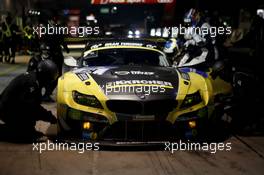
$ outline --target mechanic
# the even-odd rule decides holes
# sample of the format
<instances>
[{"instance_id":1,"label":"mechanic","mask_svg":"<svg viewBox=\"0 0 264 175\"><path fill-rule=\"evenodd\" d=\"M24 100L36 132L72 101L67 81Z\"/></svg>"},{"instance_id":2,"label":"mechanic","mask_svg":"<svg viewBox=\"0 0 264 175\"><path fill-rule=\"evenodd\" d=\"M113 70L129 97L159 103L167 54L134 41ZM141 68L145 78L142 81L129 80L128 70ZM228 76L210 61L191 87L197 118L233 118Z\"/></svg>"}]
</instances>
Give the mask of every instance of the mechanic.
<instances>
[{"instance_id":1,"label":"mechanic","mask_svg":"<svg viewBox=\"0 0 264 175\"><path fill-rule=\"evenodd\" d=\"M29 61L27 69L27 72L36 71L39 63L42 61L40 60L50 59L51 61L51 58L50 47L44 43L41 43L39 48L38 51L35 51L34 54Z\"/></svg>"},{"instance_id":2,"label":"mechanic","mask_svg":"<svg viewBox=\"0 0 264 175\"><path fill-rule=\"evenodd\" d=\"M4 48L3 39L3 35L2 28L0 25L0 62L3 62L3 54Z\"/></svg>"},{"instance_id":3,"label":"mechanic","mask_svg":"<svg viewBox=\"0 0 264 175\"><path fill-rule=\"evenodd\" d=\"M1 95L0 106L0 119L5 123L1 126L2 134L3 139L10 139L13 141L24 142L38 141L39 138L43 138L43 133L36 131L35 128L36 121L40 120L45 121L52 123L56 123L57 121L54 115L49 111L48 111L41 106L41 87L45 86L54 80L58 78L58 73L57 66L50 60L42 60L38 66L37 71L33 72L27 72L20 75L11 81Z\"/></svg>"},{"instance_id":4,"label":"mechanic","mask_svg":"<svg viewBox=\"0 0 264 175\"><path fill-rule=\"evenodd\" d=\"M4 23L3 21L1 25L3 36L3 41L4 57L3 57L6 62L9 62L10 58L9 48L10 46L11 37L12 33L11 33L10 29L5 20L4 19Z\"/></svg>"},{"instance_id":5,"label":"mechanic","mask_svg":"<svg viewBox=\"0 0 264 175\"><path fill-rule=\"evenodd\" d=\"M178 47L177 40L174 38L169 39L167 42L166 42L163 50L166 54L169 60L172 62L174 61L174 57L179 53L179 49Z\"/></svg>"},{"instance_id":6,"label":"mechanic","mask_svg":"<svg viewBox=\"0 0 264 175\"><path fill-rule=\"evenodd\" d=\"M209 22L209 18L207 13L201 13L199 10L195 9L191 9L185 14L184 19L184 25L187 29L184 35L184 47L188 49L191 52L189 57L195 57L203 54L202 48L206 48L209 52L208 51L209 54L206 59L207 63L209 63L209 65L218 59L218 51L214 45L215 45L215 38L211 37L210 33L206 34L197 32L196 28L200 28L202 30L200 31L206 30L210 31L211 26L210 26Z\"/></svg>"},{"instance_id":7,"label":"mechanic","mask_svg":"<svg viewBox=\"0 0 264 175\"><path fill-rule=\"evenodd\" d=\"M64 36L63 34L59 34L55 33L51 35L49 34L44 35L42 39L44 43L46 43L50 48L51 58L57 66L58 67L59 75L60 77L62 74L62 69L64 58L62 51L62 46L66 51L68 53L70 52L69 49L64 41ZM46 91L42 99L45 102L54 102L54 100L50 97L57 85L57 81L53 81L55 82L51 84L46 89ZM50 26L58 27L55 22L54 20L49 20L48 22Z\"/></svg>"},{"instance_id":8,"label":"mechanic","mask_svg":"<svg viewBox=\"0 0 264 175\"><path fill-rule=\"evenodd\" d=\"M28 52L32 51L36 51L37 47L38 44L33 41L36 41L36 34L33 33L33 26L31 21L29 17L26 21L24 28L22 29L23 35L23 39L25 43L25 48L26 50L24 51Z\"/></svg>"},{"instance_id":9,"label":"mechanic","mask_svg":"<svg viewBox=\"0 0 264 175\"><path fill-rule=\"evenodd\" d=\"M2 28L4 33L4 37L5 53L5 61L9 63L9 62L13 64L15 63L15 58L16 48L18 40L18 36L17 34L19 33L18 26L16 24L12 23L13 20L10 15L8 15L5 20L3 24L2 23ZM10 55L10 51L11 49L11 53Z\"/></svg>"}]
</instances>

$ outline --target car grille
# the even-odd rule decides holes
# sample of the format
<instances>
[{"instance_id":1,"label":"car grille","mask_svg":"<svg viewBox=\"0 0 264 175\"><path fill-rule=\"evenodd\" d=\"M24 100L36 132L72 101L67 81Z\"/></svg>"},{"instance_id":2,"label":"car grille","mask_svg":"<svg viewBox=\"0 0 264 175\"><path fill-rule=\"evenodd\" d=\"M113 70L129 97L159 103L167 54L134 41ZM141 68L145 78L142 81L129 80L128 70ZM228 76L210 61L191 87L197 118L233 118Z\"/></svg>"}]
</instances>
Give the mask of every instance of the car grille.
<instances>
[{"instance_id":1,"label":"car grille","mask_svg":"<svg viewBox=\"0 0 264 175\"><path fill-rule=\"evenodd\" d=\"M107 106L109 110L110 110L113 112L127 114L136 114L147 115L162 114L170 112L175 108L177 107L177 101L173 99L167 99L165 100L160 100L142 101L122 100L108 100L106 103Z\"/></svg>"},{"instance_id":2,"label":"car grille","mask_svg":"<svg viewBox=\"0 0 264 175\"><path fill-rule=\"evenodd\" d=\"M174 130L170 122L165 121L161 122L150 121L146 122L132 122L120 121L115 123L104 132L101 139L107 141L107 140L122 141L158 141L167 140L173 138L175 138L177 132L173 132Z\"/></svg>"}]
</instances>

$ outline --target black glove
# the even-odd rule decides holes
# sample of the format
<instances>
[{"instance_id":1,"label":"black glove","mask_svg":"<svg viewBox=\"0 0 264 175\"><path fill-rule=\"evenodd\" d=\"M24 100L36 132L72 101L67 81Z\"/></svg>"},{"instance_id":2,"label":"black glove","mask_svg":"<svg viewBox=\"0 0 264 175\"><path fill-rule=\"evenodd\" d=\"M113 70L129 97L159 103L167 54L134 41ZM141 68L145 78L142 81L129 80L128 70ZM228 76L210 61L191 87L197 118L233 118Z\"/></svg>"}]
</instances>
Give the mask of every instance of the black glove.
<instances>
[{"instance_id":1,"label":"black glove","mask_svg":"<svg viewBox=\"0 0 264 175\"><path fill-rule=\"evenodd\" d=\"M51 124L56 124L57 123L57 119L54 115L53 117L50 121Z\"/></svg>"},{"instance_id":2,"label":"black glove","mask_svg":"<svg viewBox=\"0 0 264 175\"><path fill-rule=\"evenodd\" d=\"M56 124L57 122L57 118L49 111L47 118L47 121L51 123L52 124Z\"/></svg>"}]
</instances>

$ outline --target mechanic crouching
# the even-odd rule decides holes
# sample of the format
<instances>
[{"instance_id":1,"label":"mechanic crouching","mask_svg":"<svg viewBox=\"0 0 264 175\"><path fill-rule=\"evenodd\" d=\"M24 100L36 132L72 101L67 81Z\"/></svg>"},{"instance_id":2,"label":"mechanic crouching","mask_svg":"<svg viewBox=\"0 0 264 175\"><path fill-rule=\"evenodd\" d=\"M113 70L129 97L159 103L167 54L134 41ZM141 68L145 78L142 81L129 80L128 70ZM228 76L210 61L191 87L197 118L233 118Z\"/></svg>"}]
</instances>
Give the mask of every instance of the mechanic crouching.
<instances>
[{"instance_id":1,"label":"mechanic crouching","mask_svg":"<svg viewBox=\"0 0 264 175\"><path fill-rule=\"evenodd\" d=\"M32 72L28 72L18 76L10 82L10 83L6 88L1 95L0 106L0 118L5 124L1 126L1 130L0 135L5 139L17 142L34 142L43 137L43 133L39 132L35 130L36 121L40 120L52 123L56 123L56 119L51 112L47 110L41 106L41 88L48 85L49 83L54 81L58 76L58 70L56 65L50 60L44 60L39 63L36 71Z\"/></svg>"}]
</instances>

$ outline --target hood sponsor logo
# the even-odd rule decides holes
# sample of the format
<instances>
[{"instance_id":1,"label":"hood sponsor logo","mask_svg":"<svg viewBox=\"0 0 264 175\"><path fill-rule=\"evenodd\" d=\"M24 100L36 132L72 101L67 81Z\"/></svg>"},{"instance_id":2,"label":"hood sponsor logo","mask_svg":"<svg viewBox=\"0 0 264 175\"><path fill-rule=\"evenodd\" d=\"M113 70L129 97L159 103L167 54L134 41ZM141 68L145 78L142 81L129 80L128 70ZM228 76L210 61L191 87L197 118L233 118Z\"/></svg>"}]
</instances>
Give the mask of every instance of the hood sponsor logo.
<instances>
[{"instance_id":1,"label":"hood sponsor logo","mask_svg":"<svg viewBox=\"0 0 264 175\"><path fill-rule=\"evenodd\" d=\"M126 85L131 85L131 86L140 84L149 85L153 85L168 86L173 88L172 84L171 82L156 80L118 80L120 81L109 82L105 85L109 86L113 86Z\"/></svg>"},{"instance_id":2,"label":"hood sponsor logo","mask_svg":"<svg viewBox=\"0 0 264 175\"><path fill-rule=\"evenodd\" d=\"M76 73L77 77L78 76L81 81L84 81L89 79L88 74L86 73L81 73L83 72L79 73Z\"/></svg>"},{"instance_id":3,"label":"hood sponsor logo","mask_svg":"<svg viewBox=\"0 0 264 175\"><path fill-rule=\"evenodd\" d=\"M154 75L154 72L149 72L135 71L115 71L114 74L119 75Z\"/></svg>"}]
</instances>

